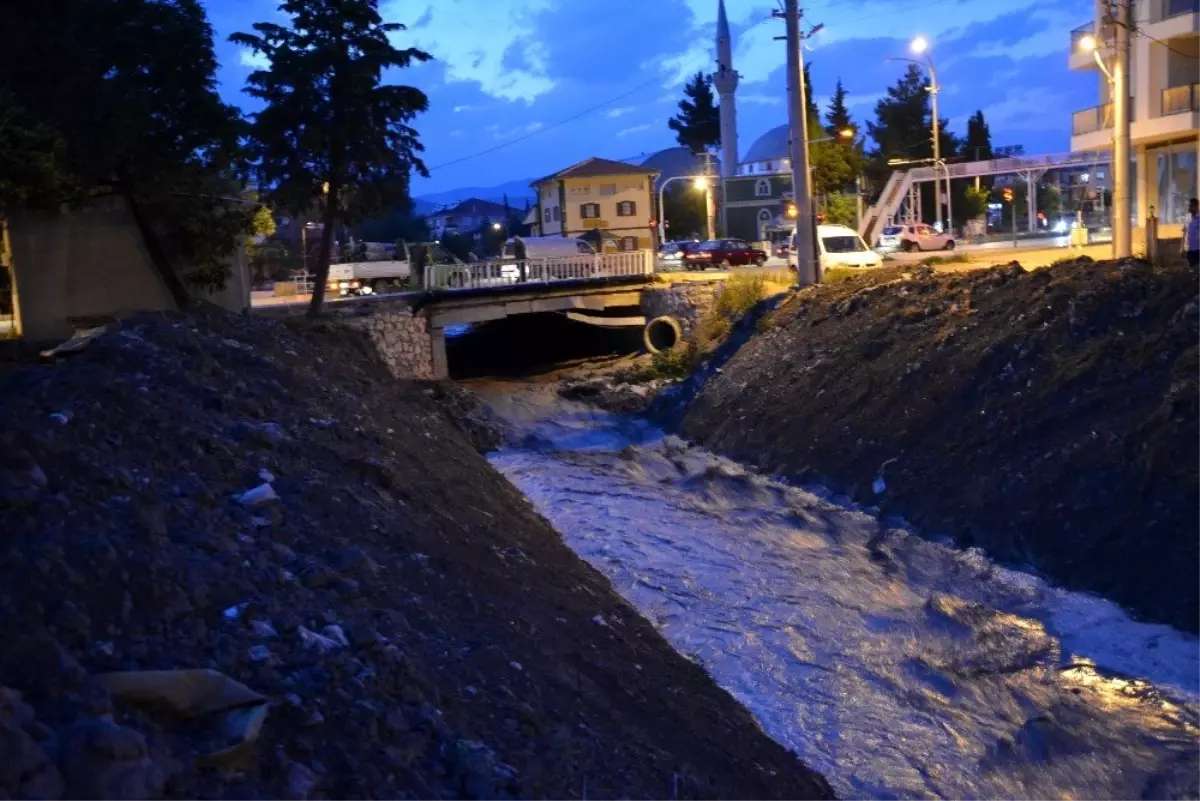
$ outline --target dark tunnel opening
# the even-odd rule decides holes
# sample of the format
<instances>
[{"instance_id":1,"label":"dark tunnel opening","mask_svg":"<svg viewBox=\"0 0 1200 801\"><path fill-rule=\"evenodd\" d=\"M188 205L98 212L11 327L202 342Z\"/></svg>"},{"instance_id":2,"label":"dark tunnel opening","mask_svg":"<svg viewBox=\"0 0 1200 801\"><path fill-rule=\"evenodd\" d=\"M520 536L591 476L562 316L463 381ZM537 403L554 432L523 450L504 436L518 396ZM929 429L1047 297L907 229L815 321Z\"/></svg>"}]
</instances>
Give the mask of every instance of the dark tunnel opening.
<instances>
[{"instance_id":1,"label":"dark tunnel opening","mask_svg":"<svg viewBox=\"0 0 1200 801\"><path fill-rule=\"evenodd\" d=\"M563 363L578 360L636 353L643 349L643 326L603 327L575 321L558 312L519 315L474 325L458 330L447 329L446 346L449 373L452 379L531 376L546 372Z\"/></svg>"}]
</instances>

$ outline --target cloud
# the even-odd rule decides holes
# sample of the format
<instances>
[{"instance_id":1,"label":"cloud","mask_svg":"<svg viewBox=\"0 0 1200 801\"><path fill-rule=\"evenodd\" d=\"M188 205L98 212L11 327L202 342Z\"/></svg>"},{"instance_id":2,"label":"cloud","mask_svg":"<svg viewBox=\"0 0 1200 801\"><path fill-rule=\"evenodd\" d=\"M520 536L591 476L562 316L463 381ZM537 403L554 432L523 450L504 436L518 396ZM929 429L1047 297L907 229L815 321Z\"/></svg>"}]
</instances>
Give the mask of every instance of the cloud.
<instances>
[{"instance_id":1,"label":"cloud","mask_svg":"<svg viewBox=\"0 0 1200 801\"><path fill-rule=\"evenodd\" d=\"M623 107L614 108L605 112L605 116L611 119L618 118L633 111L637 108L633 106L625 106Z\"/></svg>"},{"instance_id":2,"label":"cloud","mask_svg":"<svg viewBox=\"0 0 1200 801\"><path fill-rule=\"evenodd\" d=\"M650 124L642 124L640 125L632 126L621 130L616 133L618 137L624 137L650 130L654 127Z\"/></svg>"},{"instance_id":3,"label":"cloud","mask_svg":"<svg viewBox=\"0 0 1200 801\"><path fill-rule=\"evenodd\" d=\"M534 133L545 127L543 122L535 121L524 125L520 125L502 132L499 130L499 126L488 126L487 131L493 132L494 138L504 140Z\"/></svg>"},{"instance_id":4,"label":"cloud","mask_svg":"<svg viewBox=\"0 0 1200 801\"><path fill-rule=\"evenodd\" d=\"M475 109L477 107L471 104L461 104L453 106L453 113L459 113Z\"/></svg>"},{"instance_id":5,"label":"cloud","mask_svg":"<svg viewBox=\"0 0 1200 801\"><path fill-rule=\"evenodd\" d=\"M485 94L499 99L531 103L554 88L556 82L546 69L544 48L537 40L534 18L552 5L552 0L515 0L484 2L473 0L425 0L421 2L386 0L381 7L381 16L390 21L416 20L419 24L406 31L393 34L393 42L400 47L415 46L430 52L444 67L445 80L449 82L469 82L477 84ZM520 53L520 67L513 67L513 47Z\"/></svg>"},{"instance_id":6,"label":"cloud","mask_svg":"<svg viewBox=\"0 0 1200 801\"><path fill-rule=\"evenodd\" d=\"M776 106L782 104L782 98L774 95L750 94L741 95L740 92L736 99L739 104Z\"/></svg>"},{"instance_id":7,"label":"cloud","mask_svg":"<svg viewBox=\"0 0 1200 801\"><path fill-rule=\"evenodd\" d=\"M240 63L244 66L256 69L268 69L270 65L270 61L265 54L246 48L242 48L240 54Z\"/></svg>"}]
</instances>

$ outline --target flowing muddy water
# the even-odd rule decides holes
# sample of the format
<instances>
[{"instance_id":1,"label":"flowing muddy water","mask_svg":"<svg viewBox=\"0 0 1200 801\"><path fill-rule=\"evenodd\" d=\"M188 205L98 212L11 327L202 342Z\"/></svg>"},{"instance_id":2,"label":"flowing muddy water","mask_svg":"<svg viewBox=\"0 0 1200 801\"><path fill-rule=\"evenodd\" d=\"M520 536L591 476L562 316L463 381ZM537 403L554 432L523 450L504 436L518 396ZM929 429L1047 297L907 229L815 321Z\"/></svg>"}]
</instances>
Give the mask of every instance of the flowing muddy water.
<instances>
[{"instance_id":1,"label":"flowing muddy water","mask_svg":"<svg viewBox=\"0 0 1200 801\"><path fill-rule=\"evenodd\" d=\"M608 576L616 587L680 652L697 662L755 715L765 731L826 776L841 797L1157 798L1197 796L1200 765L1200 647L1196 638L1165 626L1137 623L1108 601L1055 588L1031 575L998 567L981 554L929 541L820 494L774 481L667 435L644 420L607 413L556 397L550 385L489 383L474 386L516 430L515 444L489 457L585 559Z\"/></svg>"}]
</instances>

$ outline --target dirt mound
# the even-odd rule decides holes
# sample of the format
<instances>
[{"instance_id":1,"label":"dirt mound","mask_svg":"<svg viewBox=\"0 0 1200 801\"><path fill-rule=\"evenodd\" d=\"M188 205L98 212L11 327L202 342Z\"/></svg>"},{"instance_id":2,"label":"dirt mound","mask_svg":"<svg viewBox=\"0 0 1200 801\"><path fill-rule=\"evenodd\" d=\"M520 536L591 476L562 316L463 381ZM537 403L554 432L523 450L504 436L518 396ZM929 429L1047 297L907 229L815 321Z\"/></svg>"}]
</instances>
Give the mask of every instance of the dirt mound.
<instances>
[{"instance_id":1,"label":"dirt mound","mask_svg":"<svg viewBox=\"0 0 1200 801\"><path fill-rule=\"evenodd\" d=\"M902 514L930 534L951 533L961 545L980 545L998 559L1038 568L1060 584L1104 594L1146 617L1198 629L1200 494L1198 490L1198 354L1200 303L1196 273L1182 269L1158 270L1138 261L1094 263L1085 259L1030 273L1015 265L951 274L893 269L796 293L702 391L684 418L683 431L711 448L798 480L824 482L888 513Z\"/></svg>"},{"instance_id":2,"label":"dirt mound","mask_svg":"<svg viewBox=\"0 0 1200 801\"><path fill-rule=\"evenodd\" d=\"M748 714L695 666L678 655L582 561L478 453L500 435L467 396L449 387L394 382L360 335L327 324L281 323L207 311L186 317L154 315L131 319L61 365L16 371L0 377L0 514L0 796L81 797L780 797L829 795L827 783L762 734ZM184 714L130 699L104 673L205 668L204 682L229 677L227 714ZM251 747L224 751L261 722L265 699L266 720Z\"/></svg>"}]
</instances>

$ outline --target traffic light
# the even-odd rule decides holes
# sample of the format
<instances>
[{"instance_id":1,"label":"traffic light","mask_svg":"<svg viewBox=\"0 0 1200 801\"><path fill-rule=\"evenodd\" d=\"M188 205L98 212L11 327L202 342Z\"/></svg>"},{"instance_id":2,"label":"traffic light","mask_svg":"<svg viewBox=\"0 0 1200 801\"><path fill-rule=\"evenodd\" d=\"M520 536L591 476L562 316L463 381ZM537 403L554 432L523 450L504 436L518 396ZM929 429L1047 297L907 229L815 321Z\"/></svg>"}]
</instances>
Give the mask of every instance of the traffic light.
<instances>
[{"instance_id":1,"label":"traffic light","mask_svg":"<svg viewBox=\"0 0 1200 801\"><path fill-rule=\"evenodd\" d=\"M795 219L798 215L798 211L797 206L794 202L788 201L785 207L785 214L790 219Z\"/></svg>"},{"instance_id":2,"label":"traffic light","mask_svg":"<svg viewBox=\"0 0 1200 801\"><path fill-rule=\"evenodd\" d=\"M1003 198L1005 202L1011 203L1014 198L1014 193L1012 187L1005 187L1003 190Z\"/></svg>"}]
</instances>

